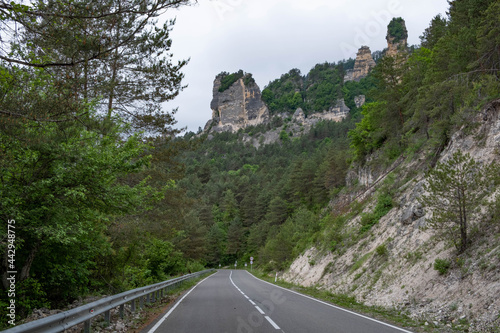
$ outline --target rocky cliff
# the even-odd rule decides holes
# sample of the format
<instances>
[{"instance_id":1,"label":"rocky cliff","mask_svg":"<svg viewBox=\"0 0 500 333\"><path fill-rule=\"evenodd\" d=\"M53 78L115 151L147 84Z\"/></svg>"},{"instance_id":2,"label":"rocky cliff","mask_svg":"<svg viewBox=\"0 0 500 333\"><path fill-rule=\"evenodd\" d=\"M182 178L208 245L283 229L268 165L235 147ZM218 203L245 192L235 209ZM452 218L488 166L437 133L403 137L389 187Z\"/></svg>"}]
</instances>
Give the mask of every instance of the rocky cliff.
<instances>
[{"instance_id":1,"label":"rocky cliff","mask_svg":"<svg viewBox=\"0 0 500 333\"><path fill-rule=\"evenodd\" d=\"M270 117L269 109L262 100L260 89L253 79L250 73L245 74L241 71L233 74L224 73L218 74L214 81L213 92L213 98L211 103L212 117L205 126L204 133L223 132L227 131L236 132L240 129L256 125L270 123ZM291 115L296 126L301 127L301 132L306 131L320 120L327 120L340 121L348 116L350 109L346 105L343 99L339 99L335 105L324 111L310 114L307 118L301 108L296 110L295 115L286 113L274 115L287 120ZM264 140L264 144L271 143L277 141L282 127L270 131ZM259 145L259 138L253 138L250 140L257 148ZM292 126L287 128L290 133L298 130ZM234 80L228 80L231 75Z\"/></svg>"},{"instance_id":2,"label":"rocky cliff","mask_svg":"<svg viewBox=\"0 0 500 333\"><path fill-rule=\"evenodd\" d=\"M364 184L363 189L355 198L359 205L364 204L364 209L354 213L355 208L351 208L351 217L339 231L337 237L342 244L318 244L298 257L283 276L286 281L330 290L335 293L353 296L366 304L397 308L413 317L426 321L429 329L435 332L450 332L452 326L458 327L463 323L469 323L471 332L497 332L500 325L500 244L498 240L500 229L499 218L485 213L471 221L476 237L466 255L458 256L453 248L436 236L436 232L427 226L427 219L431 213L421 206L417 199L423 192L424 175L425 159L423 151L422 156L406 160L403 156L385 170L369 170L361 168L357 172L357 184ZM476 117L474 131L470 126L454 134L449 144L440 156L440 161L444 161L459 149L481 163L488 163L494 160L499 161L500 141L500 99L488 104ZM373 192L384 188L391 185L395 192L394 206L371 230L364 238L351 230L358 230L364 215L372 210L376 200ZM451 263L449 273L441 275L434 267L435 259L448 259ZM492 198L500 193L491 193Z\"/></svg>"},{"instance_id":3,"label":"rocky cliff","mask_svg":"<svg viewBox=\"0 0 500 333\"><path fill-rule=\"evenodd\" d=\"M344 81L359 81L363 78L366 77L376 64L373 58L369 46L363 46L358 50L355 62L354 69L347 71L345 76Z\"/></svg>"},{"instance_id":4,"label":"rocky cliff","mask_svg":"<svg viewBox=\"0 0 500 333\"><path fill-rule=\"evenodd\" d=\"M342 99L337 101L336 105L327 111L310 114L307 118L302 108L297 108L293 115L286 113L278 114L276 117L282 118L282 120L285 124L262 133L251 136L245 133L243 136L243 141L252 144L255 148L259 148L262 145L271 144L280 141L280 133L284 131L291 137L308 133L314 125L323 120L334 121L341 121L348 116L350 109L345 104L344 100Z\"/></svg>"},{"instance_id":5,"label":"rocky cliff","mask_svg":"<svg viewBox=\"0 0 500 333\"><path fill-rule=\"evenodd\" d=\"M209 130L216 132L230 131L235 132L242 128L249 126L260 124L269 120L269 110L262 100L260 88L251 77L251 74L246 74L242 77L238 79L226 89L221 89L222 81L228 74L226 73L221 73L214 79L213 94L213 98L211 103L212 115L212 119L205 125L205 131Z\"/></svg>"}]
</instances>

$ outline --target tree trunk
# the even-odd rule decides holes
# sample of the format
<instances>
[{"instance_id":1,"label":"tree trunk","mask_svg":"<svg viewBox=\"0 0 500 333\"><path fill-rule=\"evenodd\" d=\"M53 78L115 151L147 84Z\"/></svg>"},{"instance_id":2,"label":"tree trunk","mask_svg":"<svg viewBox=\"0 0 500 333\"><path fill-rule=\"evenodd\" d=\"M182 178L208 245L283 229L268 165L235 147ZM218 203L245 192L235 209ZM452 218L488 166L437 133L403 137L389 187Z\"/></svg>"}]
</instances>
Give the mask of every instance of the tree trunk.
<instances>
[{"instance_id":1,"label":"tree trunk","mask_svg":"<svg viewBox=\"0 0 500 333\"><path fill-rule=\"evenodd\" d=\"M19 278L15 281L20 282L28 278L32 264L41 244L37 243L31 250L20 272ZM5 290L9 290L10 284L7 279L9 276L8 271L17 271L19 275L19 271L15 270L9 269L8 256L8 252L7 249L4 253L2 263L2 277L1 275L2 284Z\"/></svg>"},{"instance_id":2,"label":"tree trunk","mask_svg":"<svg viewBox=\"0 0 500 333\"><path fill-rule=\"evenodd\" d=\"M39 249L41 243L37 243L31 250L21 270L21 274L19 280L20 282L28 278L29 276L30 270L35 257Z\"/></svg>"},{"instance_id":3,"label":"tree trunk","mask_svg":"<svg viewBox=\"0 0 500 333\"><path fill-rule=\"evenodd\" d=\"M458 192L459 205L460 223L460 227L461 239L459 252L462 253L466 250L467 244L467 226L466 213L465 200L465 196L462 190L458 188L457 192Z\"/></svg>"}]
</instances>

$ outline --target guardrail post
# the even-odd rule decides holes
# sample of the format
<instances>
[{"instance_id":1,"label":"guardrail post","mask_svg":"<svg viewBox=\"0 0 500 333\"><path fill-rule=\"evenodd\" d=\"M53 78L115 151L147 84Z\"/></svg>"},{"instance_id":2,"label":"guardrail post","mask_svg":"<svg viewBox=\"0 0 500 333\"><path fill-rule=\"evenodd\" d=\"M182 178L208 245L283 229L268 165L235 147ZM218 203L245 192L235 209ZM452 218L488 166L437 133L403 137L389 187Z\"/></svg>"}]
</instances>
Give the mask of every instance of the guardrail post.
<instances>
[{"instance_id":1,"label":"guardrail post","mask_svg":"<svg viewBox=\"0 0 500 333\"><path fill-rule=\"evenodd\" d=\"M107 325L111 324L110 323L110 312L109 310L105 312L104 315L104 319Z\"/></svg>"},{"instance_id":2,"label":"guardrail post","mask_svg":"<svg viewBox=\"0 0 500 333\"><path fill-rule=\"evenodd\" d=\"M139 304L140 309L142 309L144 305L144 296L142 296L138 299L140 299Z\"/></svg>"},{"instance_id":3,"label":"guardrail post","mask_svg":"<svg viewBox=\"0 0 500 333\"><path fill-rule=\"evenodd\" d=\"M135 299L131 301L131 311L133 314L136 310L136 301Z\"/></svg>"},{"instance_id":4,"label":"guardrail post","mask_svg":"<svg viewBox=\"0 0 500 333\"><path fill-rule=\"evenodd\" d=\"M120 318L123 319L124 317L124 304L121 304L119 308L119 310Z\"/></svg>"},{"instance_id":5,"label":"guardrail post","mask_svg":"<svg viewBox=\"0 0 500 333\"><path fill-rule=\"evenodd\" d=\"M151 298L151 302L154 303L155 301L155 292L153 292L150 294Z\"/></svg>"},{"instance_id":6,"label":"guardrail post","mask_svg":"<svg viewBox=\"0 0 500 333\"><path fill-rule=\"evenodd\" d=\"M90 333L91 331L91 321L90 319L84 322L84 333Z\"/></svg>"}]
</instances>

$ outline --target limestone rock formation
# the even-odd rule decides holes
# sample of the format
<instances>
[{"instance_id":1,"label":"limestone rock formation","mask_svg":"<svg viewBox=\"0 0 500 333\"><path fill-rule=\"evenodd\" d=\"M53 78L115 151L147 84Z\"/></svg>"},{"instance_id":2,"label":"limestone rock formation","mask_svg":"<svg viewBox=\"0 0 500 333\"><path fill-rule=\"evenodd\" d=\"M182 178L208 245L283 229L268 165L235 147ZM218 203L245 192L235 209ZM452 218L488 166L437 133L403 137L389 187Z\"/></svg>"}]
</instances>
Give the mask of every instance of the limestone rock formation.
<instances>
[{"instance_id":1,"label":"limestone rock formation","mask_svg":"<svg viewBox=\"0 0 500 333\"><path fill-rule=\"evenodd\" d=\"M320 113L314 113L309 116L309 118L314 119L320 119L327 120L340 121L348 115L350 110L345 103L344 99L339 99L336 104L336 105L332 107L327 111Z\"/></svg>"},{"instance_id":2,"label":"limestone rock formation","mask_svg":"<svg viewBox=\"0 0 500 333\"><path fill-rule=\"evenodd\" d=\"M396 56L400 50L406 50L407 46L407 41L408 33L406 28L405 21L401 18L395 18L388 24L388 30L386 38L388 45L386 55L391 56Z\"/></svg>"},{"instance_id":3,"label":"limestone rock formation","mask_svg":"<svg viewBox=\"0 0 500 333\"><path fill-rule=\"evenodd\" d=\"M229 74L221 73L214 79L213 96L211 104L212 114L212 118L205 127L205 132L210 130L217 132L231 131L235 132L242 128L267 122L269 118L269 111L266 105L262 102L260 89L251 76L251 74L246 74L237 80L225 90L221 91L222 80Z\"/></svg>"},{"instance_id":4,"label":"limestone rock formation","mask_svg":"<svg viewBox=\"0 0 500 333\"><path fill-rule=\"evenodd\" d=\"M369 46L363 46L358 50L355 62L354 69L350 70L347 70L344 79L345 82L350 81L359 81L363 78L366 77L376 64L373 58Z\"/></svg>"},{"instance_id":5,"label":"limestone rock formation","mask_svg":"<svg viewBox=\"0 0 500 333\"><path fill-rule=\"evenodd\" d=\"M373 58L369 46L363 46L358 50L353 71L352 76L352 80L357 82L368 75L371 70L376 64Z\"/></svg>"},{"instance_id":6,"label":"limestone rock formation","mask_svg":"<svg viewBox=\"0 0 500 333\"><path fill-rule=\"evenodd\" d=\"M297 108L297 109L293 115L292 119L298 123L304 123L305 121L305 114L302 108Z\"/></svg>"},{"instance_id":7,"label":"limestone rock formation","mask_svg":"<svg viewBox=\"0 0 500 333\"><path fill-rule=\"evenodd\" d=\"M354 101L357 108L359 108L363 106L365 104L366 100L366 99L365 95L359 95L354 97Z\"/></svg>"}]
</instances>

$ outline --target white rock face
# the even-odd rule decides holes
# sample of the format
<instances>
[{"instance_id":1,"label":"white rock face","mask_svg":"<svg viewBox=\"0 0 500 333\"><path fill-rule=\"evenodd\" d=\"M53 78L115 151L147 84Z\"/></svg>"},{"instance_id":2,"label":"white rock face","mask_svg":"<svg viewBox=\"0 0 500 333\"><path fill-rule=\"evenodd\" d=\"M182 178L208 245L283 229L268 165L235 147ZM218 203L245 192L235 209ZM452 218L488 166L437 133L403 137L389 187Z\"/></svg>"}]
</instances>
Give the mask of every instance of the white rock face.
<instances>
[{"instance_id":1,"label":"white rock face","mask_svg":"<svg viewBox=\"0 0 500 333\"><path fill-rule=\"evenodd\" d=\"M500 245L498 241L498 226L493 226L495 218L488 215L481 216L471 223L483 230L480 241L476 241L465 256L457 258L454 248L435 238L434 230L426 228L426 219L429 213L416 200L423 192L424 175L420 171L401 187L393 209L370 230L371 235L339 252L335 250L331 252L332 244L321 244L306 251L293 262L289 270L282 275L286 281L308 286L315 285L339 294L348 294L369 305L378 305L408 310L411 316L417 318L429 318L433 321L457 322L465 318L473 325L471 331L492 332L492 327L500 327ZM458 150L468 153L478 161L485 163L500 162L500 100L496 100L486 106L475 119L480 125L478 130L458 131L441 155L440 161L444 161ZM379 170L376 177L368 170L359 170L359 183L367 184L368 192L358 198L370 200L369 196L377 187L376 183L382 184L386 174ZM397 161L386 169L386 173L399 162L408 176L412 170L423 170L425 161L415 158L411 162ZM440 275L433 267L436 258L453 260L452 267L447 275ZM344 225L343 230L358 230L361 223L359 214ZM374 197L364 212L372 211L375 204ZM377 249L381 246L385 248L385 255Z\"/></svg>"},{"instance_id":2,"label":"white rock face","mask_svg":"<svg viewBox=\"0 0 500 333\"><path fill-rule=\"evenodd\" d=\"M211 103L212 113L212 118L205 127L207 131L212 125L211 130L217 132L222 132L227 131L236 132L242 128L263 123L269 121L269 111L266 105L262 102L260 89L256 83L252 81L246 85L245 80L249 74L239 79L223 92L219 91L223 75L219 74L214 81L213 94L213 99Z\"/></svg>"}]
</instances>

